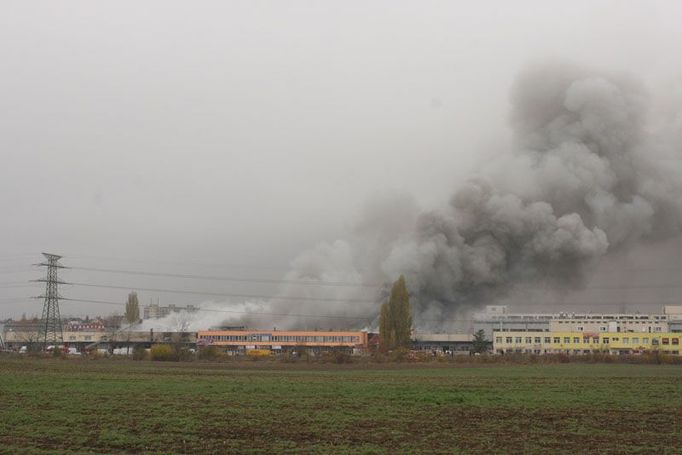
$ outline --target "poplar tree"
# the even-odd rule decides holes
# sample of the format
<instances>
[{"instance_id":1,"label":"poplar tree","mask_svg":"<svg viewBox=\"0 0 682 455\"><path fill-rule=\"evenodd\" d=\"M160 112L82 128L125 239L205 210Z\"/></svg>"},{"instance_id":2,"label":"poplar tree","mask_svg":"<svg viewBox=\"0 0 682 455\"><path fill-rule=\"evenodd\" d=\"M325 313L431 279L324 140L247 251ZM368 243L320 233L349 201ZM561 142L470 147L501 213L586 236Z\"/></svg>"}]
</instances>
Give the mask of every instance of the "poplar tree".
<instances>
[{"instance_id":1,"label":"poplar tree","mask_svg":"<svg viewBox=\"0 0 682 455\"><path fill-rule=\"evenodd\" d=\"M125 319L130 324L137 322L140 318L139 305L137 294L133 292L128 295L128 300L126 304Z\"/></svg>"},{"instance_id":2,"label":"poplar tree","mask_svg":"<svg viewBox=\"0 0 682 455\"><path fill-rule=\"evenodd\" d=\"M411 336L412 322L411 307L409 301L409 295L406 284L405 278L401 275L399 279L393 284L390 295L389 300L382 305L380 315L380 334L381 346L384 351L397 348L409 348L411 344Z\"/></svg>"}]
</instances>

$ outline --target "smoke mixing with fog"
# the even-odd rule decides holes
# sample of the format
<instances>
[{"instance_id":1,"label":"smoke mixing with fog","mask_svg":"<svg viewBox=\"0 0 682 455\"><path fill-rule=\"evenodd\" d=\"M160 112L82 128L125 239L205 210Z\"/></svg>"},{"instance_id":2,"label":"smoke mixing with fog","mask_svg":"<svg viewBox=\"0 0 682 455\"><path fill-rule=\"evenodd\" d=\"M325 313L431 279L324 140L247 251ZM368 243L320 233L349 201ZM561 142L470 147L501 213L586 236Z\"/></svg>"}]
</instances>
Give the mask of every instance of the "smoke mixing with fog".
<instances>
[{"instance_id":1,"label":"smoke mixing with fog","mask_svg":"<svg viewBox=\"0 0 682 455\"><path fill-rule=\"evenodd\" d=\"M678 152L668 135L658 134L648 123L649 98L644 87L628 75L593 72L569 66L536 67L521 74L512 90L510 124L514 133L513 143L487 160L477 171L448 198L446 207L422 211L410 197L402 195L385 197L368 204L349 238L321 244L298 255L284 279L289 283L293 281L336 283L322 286L287 284L280 289L278 298L258 305L277 316L230 316L226 320L255 327L272 326L283 328L375 327L379 305L386 296L388 285L402 274L406 277L412 298L415 326L424 329L439 329L467 313L498 301L521 287L541 283L562 292L580 288L604 255L641 243L664 239L680 232L680 176L661 164L660 158ZM429 166L428 151L424 152L423 166ZM297 296L305 297L304 302L290 299Z\"/></svg>"}]
</instances>

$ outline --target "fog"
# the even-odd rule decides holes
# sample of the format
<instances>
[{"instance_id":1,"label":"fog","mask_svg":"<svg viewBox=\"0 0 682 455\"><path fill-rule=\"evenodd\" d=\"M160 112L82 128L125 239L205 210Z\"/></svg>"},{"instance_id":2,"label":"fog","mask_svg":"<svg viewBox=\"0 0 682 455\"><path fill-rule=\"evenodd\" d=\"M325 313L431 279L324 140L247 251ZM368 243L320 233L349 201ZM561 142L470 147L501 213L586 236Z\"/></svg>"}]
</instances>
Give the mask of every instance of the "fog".
<instances>
[{"instance_id":1,"label":"fog","mask_svg":"<svg viewBox=\"0 0 682 455\"><path fill-rule=\"evenodd\" d=\"M498 161L501 151L550 148L531 133L536 112L518 107L519 83L531 68L552 68L551 74L530 84L534 94L545 80L599 77L618 88L646 100L634 123L619 124L618 136L637 130L637 146L646 141L647 166L676 171L682 135L682 64L678 58L682 36L678 21L682 8L672 2L587 2L551 4L544 2L492 2L476 5L435 2L316 3L311 2L115 3L4 2L0 8L0 60L2 67L0 126L0 195L2 251L0 255L0 317L39 313L40 302L26 299L41 289L17 285L44 272L28 265L39 261L41 250L64 255L64 265L296 281L316 276L310 270L325 272L316 278L345 286L317 287L271 283L237 283L120 275L89 271L64 271L68 281L138 288L194 289L216 294L254 294L260 298L230 298L236 308L296 314L363 315L358 321L369 325L384 280L406 272L414 293L432 293L435 283L423 279L422 267L397 259L424 239L409 239L417 217L450 209L451 197L471 185L471 177L486 174L496 191L537 200L508 175L520 162ZM607 270L649 268L650 272L633 272L646 284L658 279L658 289L567 294L553 292L537 303L596 302L594 309L619 309L625 301L659 303L677 276L668 272L678 264L677 215L641 226L634 215L627 227L611 213L600 221L593 206L584 228L595 236L582 266L563 283L554 276L548 286L580 289L595 281L619 284L633 278L621 270L615 280ZM121 306L82 302L64 303L62 314L122 312L127 290L72 286L61 291L70 297L121 302ZM160 298L162 303L200 303L210 297L212 308L226 308L223 296L194 296L139 290L141 303ZM321 325L325 319L285 318L246 320L250 324ZM425 320L451 314L424 304ZM577 203L560 204L550 200L557 215L572 211ZM506 291L477 299L501 301L514 297ZM603 185L631 199L638 191ZM270 296L311 298L291 304L295 299L269 301ZM587 103L600 95L593 90L585 87ZM664 185L661 197L674 196L669 187ZM536 297L523 295L526 309ZM375 289L345 284L379 284ZM362 300L339 308L338 303Z\"/></svg>"}]
</instances>

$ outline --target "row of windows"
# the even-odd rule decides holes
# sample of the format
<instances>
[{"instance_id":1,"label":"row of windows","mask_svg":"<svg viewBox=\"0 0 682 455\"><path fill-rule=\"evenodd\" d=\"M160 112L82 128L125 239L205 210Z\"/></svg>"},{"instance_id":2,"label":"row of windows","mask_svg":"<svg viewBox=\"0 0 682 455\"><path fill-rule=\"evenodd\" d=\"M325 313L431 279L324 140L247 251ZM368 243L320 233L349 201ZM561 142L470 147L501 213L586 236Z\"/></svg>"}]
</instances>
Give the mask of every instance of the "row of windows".
<instances>
[{"instance_id":1,"label":"row of windows","mask_svg":"<svg viewBox=\"0 0 682 455\"><path fill-rule=\"evenodd\" d=\"M506 349L499 349L495 352L500 353L515 353L538 354L550 354L554 353L579 354L589 354L593 352L589 350L579 349L558 349L554 350L550 349L543 349L545 350L535 349L508 348ZM679 350L672 350L667 352L666 354L677 355L681 354Z\"/></svg>"},{"instance_id":2,"label":"row of windows","mask_svg":"<svg viewBox=\"0 0 682 455\"><path fill-rule=\"evenodd\" d=\"M646 324L654 322L654 323L662 319L656 317L654 321L648 318L640 318L640 320L635 319L631 318L608 318L595 318L589 319L577 318L566 320L553 320L560 324L572 324L577 322L582 323L596 322L607 321L621 321L628 324ZM667 318L663 318L664 321Z\"/></svg>"},{"instance_id":3,"label":"row of windows","mask_svg":"<svg viewBox=\"0 0 682 455\"><path fill-rule=\"evenodd\" d=\"M523 337L505 337L505 342L508 344L514 343L519 344L523 343ZM543 337L525 337L525 343L528 344L532 343L539 344L543 341ZM502 343L503 337L496 337L495 343ZM544 343L551 343L551 337L544 337Z\"/></svg>"},{"instance_id":4,"label":"row of windows","mask_svg":"<svg viewBox=\"0 0 682 455\"><path fill-rule=\"evenodd\" d=\"M87 336L83 336L84 341L92 341L92 336L90 335L85 335ZM68 341L76 341L77 339L78 338L74 335L70 335L68 339ZM105 338L107 337L103 337L101 338Z\"/></svg>"},{"instance_id":5,"label":"row of windows","mask_svg":"<svg viewBox=\"0 0 682 455\"><path fill-rule=\"evenodd\" d=\"M203 335L199 337L214 342L219 341L226 342L224 341L259 342L306 342L329 343L357 343L360 341L358 336L295 336L254 334L248 335Z\"/></svg>"},{"instance_id":6,"label":"row of windows","mask_svg":"<svg viewBox=\"0 0 682 455\"><path fill-rule=\"evenodd\" d=\"M512 327L504 327L494 328L494 332L511 332L530 331L534 332L539 331L548 332L552 329L537 327L526 328L515 326L515 324L508 324ZM655 332L659 333L664 331L661 326L648 326L647 330L638 330L636 331L642 333L649 332L647 333ZM585 326L576 326L574 331L569 328L557 328L556 331L572 331L581 332L585 331ZM610 329L606 326L599 326L599 332L608 332ZM635 332L635 331L623 325L622 330L624 332ZM615 331L621 332L621 326L619 327Z\"/></svg>"},{"instance_id":7,"label":"row of windows","mask_svg":"<svg viewBox=\"0 0 682 455\"><path fill-rule=\"evenodd\" d=\"M533 315L492 315L489 320L500 321L524 321L532 322L539 321L556 321L560 323L572 323L577 320L583 322L608 320L609 321L635 321L639 320L648 321L664 321L668 319L667 315L641 316L629 316L625 315L613 316L596 316L592 315L588 316L575 315L569 318L565 317L550 316L544 315L539 316Z\"/></svg>"},{"instance_id":8,"label":"row of windows","mask_svg":"<svg viewBox=\"0 0 682 455\"><path fill-rule=\"evenodd\" d=\"M654 326L653 329L654 332L662 332L662 326ZM642 321L643 322L637 321L629 322L630 325L635 324L648 324L648 322ZM604 332L608 331L608 326L600 326L598 330ZM574 324L574 322L570 321L558 321L559 324ZM581 326L577 326L576 329L578 331L583 331L585 327ZM651 332L652 330L652 326L649 326L648 331ZM563 330L562 328L557 330ZM620 331L620 329L617 330Z\"/></svg>"},{"instance_id":9,"label":"row of windows","mask_svg":"<svg viewBox=\"0 0 682 455\"><path fill-rule=\"evenodd\" d=\"M494 341L500 345L503 341L507 344L524 344L539 344L543 342L546 344L552 343L557 344L562 344L562 337L523 337L519 336L515 337L502 337L498 336ZM563 344L600 344L599 337L584 337L563 337ZM650 341L650 337L631 337L622 337L622 342L625 346L629 344L636 345L648 345ZM675 337L671 338L665 337L661 339L661 344L666 345L680 345L680 339ZM603 337L601 343L608 344L612 341L616 342L620 339L616 337L609 339L609 337ZM658 345L658 338L652 338L650 344Z\"/></svg>"}]
</instances>

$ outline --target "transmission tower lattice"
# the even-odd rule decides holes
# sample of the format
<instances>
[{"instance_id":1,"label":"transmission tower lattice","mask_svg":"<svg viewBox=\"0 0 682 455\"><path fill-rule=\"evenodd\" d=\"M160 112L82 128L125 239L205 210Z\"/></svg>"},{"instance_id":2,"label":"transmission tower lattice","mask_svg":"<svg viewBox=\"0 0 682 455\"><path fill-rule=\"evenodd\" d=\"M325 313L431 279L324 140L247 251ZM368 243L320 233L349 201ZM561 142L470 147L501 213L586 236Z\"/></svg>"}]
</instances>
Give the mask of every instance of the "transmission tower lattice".
<instances>
[{"instance_id":1,"label":"transmission tower lattice","mask_svg":"<svg viewBox=\"0 0 682 455\"><path fill-rule=\"evenodd\" d=\"M60 317L59 302L60 296L58 288L58 284L69 284L58 280L58 270L65 267L58 262L61 256L52 254L42 253L48 261L36 265L47 267L47 271L46 278L35 281L46 283L45 294L37 298L44 298L44 303L39 335L39 341L47 348L48 344L57 345L63 343L63 331L62 322Z\"/></svg>"}]
</instances>

